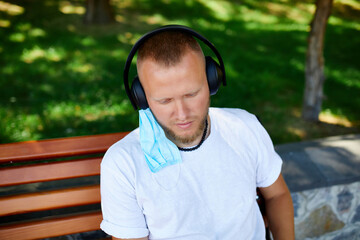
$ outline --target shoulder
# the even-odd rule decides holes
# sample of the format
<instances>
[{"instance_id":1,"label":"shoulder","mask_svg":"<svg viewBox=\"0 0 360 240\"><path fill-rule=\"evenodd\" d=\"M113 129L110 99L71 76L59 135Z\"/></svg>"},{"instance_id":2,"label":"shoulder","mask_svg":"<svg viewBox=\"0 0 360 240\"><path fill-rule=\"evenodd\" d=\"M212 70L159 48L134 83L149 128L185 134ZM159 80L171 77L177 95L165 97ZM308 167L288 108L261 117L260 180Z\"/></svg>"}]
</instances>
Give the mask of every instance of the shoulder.
<instances>
[{"instance_id":1,"label":"shoulder","mask_svg":"<svg viewBox=\"0 0 360 240\"><path fill-rule=\"evenodd\" d=\"M255 125L259 123L257 117L254 115L243 109L235 108L210 108L210 112L211 116L212 117L217 121L235 124L242 123L246 125Z\"/></svg>"},{"instance_id":2,"label":"shoulder","mask_svg":"<svg viewBox=\"0 0 360 240\"><path fill-rule=\"evenodd\" d=\"M132 162L136 159L138 154L141 153L141 148L139 138L139 129L137 128L131 132L126 136L122 139L113 144L106 152L101 163L101 167L106 167L112 169L118 169L120 164L123 169L125 165L131 166L135 164Z\"/></svg>"},{"instance_id":3,"label":"shoulder","mask_svg":"<svg viewBox=\"0 0 360 240\"><path fill-rule=\"evenodd\" d=\"M221 135L235 138L234 141L239 141L239 139L245 139L249 142L255 143L259 142L259 138L262 138L266 131L258 120L258 118L254 115L245 110L236 108L211 108L209 112L211 118L214 122L215 129L219 131Z\"/></svg>"},{"instance_id":4,"label":"shoulder","mask_svg":"<svg viewBox=\"0 0 360 240\"><path fill-rule=\"evenodd\" d=\"M140 147L139 133L139 129L137 128L121 139L115 143L107 150L106 154L113 154L120 151L121 152L125 151L132 150L135 148Z\"/></svg>"}]
</instances>

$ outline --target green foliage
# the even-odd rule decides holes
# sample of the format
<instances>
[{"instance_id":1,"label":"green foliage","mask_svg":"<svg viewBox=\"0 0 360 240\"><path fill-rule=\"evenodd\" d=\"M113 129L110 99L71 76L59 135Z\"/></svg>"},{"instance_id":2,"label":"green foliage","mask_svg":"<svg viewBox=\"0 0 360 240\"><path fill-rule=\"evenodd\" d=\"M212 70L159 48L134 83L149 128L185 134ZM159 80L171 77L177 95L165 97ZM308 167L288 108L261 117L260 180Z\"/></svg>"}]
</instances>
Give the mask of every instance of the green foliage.
<instances>
[{"instance_id":1,"label":"green foliage","mask_svg":"<svg viewBox=\"0 0 360 240\"><path fill-rule=\"evenodd\" d=\"M226 66L228 86L222 87L217 95L212 98L212 106L243 108L259 116L275 143L280 143L347 133L359 132L360 107L360 59L358 54L360 22L360 4L352 0L335 1L333 13L329 20L325 41L325 56L326 74L324 108L321 118L323 122L315 124L304 122L300 117L304 84L304 66L309 26L315 7L312 1L257 1L253 0L235 1L212 1L202 0L170 1L120 0L112 2L118 23L105 26L86 26L82 24L84 1L19 1L0 2L0 125L0 143L81 135L97 134L131 130L138 126L138 117L126 96L122 80L122 71L127 55L136 39L149 30L165 24L184 24L197 30L213 42L221 53ZM135 76L135 66L133 65L130 76ZM205 46L206 54L211 54Z\"/></svg>"}]
</instances>

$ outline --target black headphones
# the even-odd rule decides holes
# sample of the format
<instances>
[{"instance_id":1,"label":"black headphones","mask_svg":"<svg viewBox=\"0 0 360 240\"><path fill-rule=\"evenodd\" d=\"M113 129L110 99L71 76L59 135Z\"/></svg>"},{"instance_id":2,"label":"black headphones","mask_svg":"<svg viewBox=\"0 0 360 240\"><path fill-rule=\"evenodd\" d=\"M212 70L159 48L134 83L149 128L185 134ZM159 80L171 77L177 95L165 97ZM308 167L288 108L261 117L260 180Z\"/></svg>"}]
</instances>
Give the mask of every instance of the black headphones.
<instances>
[{"instance_id":1,"label":"black headphones","mask_svg":"<svg viewBox=\"0 0 360 240\"><path fill-rule=\"evenodd\" d=\"M219 64L213 60L210 56L206 56L206 74L209 87L210 91L210 95L214 95L218 91L221 81L225 87L226 84L225 69L222 58L217 50L213 44L204 37L190 28L184 26L178 25L167 25L150 32L141 37L134 45L131 50L126 61L123 74L124 84L126 92L135 110L139 107L141 109L145 109L149 107L147 102L145 93L138 77L135 77L130 90L129 86L128 75L132 60L135 54L141 45L149 38L161 32L168 31L175 31L187 33L200 40L204 43L211 48L211 49L215 54L219 62Z\"/></svg>"}]
</instances>

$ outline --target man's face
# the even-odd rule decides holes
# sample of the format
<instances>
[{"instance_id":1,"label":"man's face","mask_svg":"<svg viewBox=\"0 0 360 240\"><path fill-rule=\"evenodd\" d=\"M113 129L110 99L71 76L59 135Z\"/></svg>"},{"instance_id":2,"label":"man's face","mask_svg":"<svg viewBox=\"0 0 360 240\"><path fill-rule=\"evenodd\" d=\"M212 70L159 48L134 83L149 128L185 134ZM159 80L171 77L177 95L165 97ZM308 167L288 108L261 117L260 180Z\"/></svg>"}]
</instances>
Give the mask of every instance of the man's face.
<instances>
[{"instance_id":1,"label":"man's face","mask_svg":"<svg viewBox=\"0 0 360 240\"><path fill-rule=\"evenodd\" d=\"M168 138L174 142L178 147L189 147L198 144L204 130L204 122L207 117L210 99L209 90L206 77L204 56L200 53L188 50L179 63L174 66L167 67L157 63L151 59L146 59L140 62L137 67L139 76L146 95L149 106L155 117L164 130Z\"/></svg>"}]
</instances>

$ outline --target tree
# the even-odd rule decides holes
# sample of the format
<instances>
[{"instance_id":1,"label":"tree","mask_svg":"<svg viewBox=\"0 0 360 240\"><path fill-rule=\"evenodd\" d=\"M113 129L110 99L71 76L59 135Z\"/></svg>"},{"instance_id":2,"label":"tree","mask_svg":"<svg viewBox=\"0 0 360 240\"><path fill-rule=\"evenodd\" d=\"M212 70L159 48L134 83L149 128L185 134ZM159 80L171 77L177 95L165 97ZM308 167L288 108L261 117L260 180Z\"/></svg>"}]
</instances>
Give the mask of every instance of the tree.
<instances>
[{"instance_id":1,"label":"tree","mask_svg":"<svg viewBox=\"0 0 360 240\"><path fill-rule=\"evenodd\" d=\"M110 0L86 0L86 12L84 18L84 23L87 24L105 24L109 23L114 22L114 15L110 4Z\"/></svg>"},{"instance_id":2,"label":"tree","mask_svg":"<svg viewBox=\"0 0 360 240\"><path fill-rule=\"evenodd\" d=\"M304 95L302 116L305 120L314 121L318 121L321 109L323 96L323 85L325 80L324 67L324 61L323 52L324 40L327 22L331 12L333 0L316 0L316 11L313 19L311 23L311 30L308 39L308 46L306 59L305 76L306 81Z\"/></svg>"}]
</instances>

